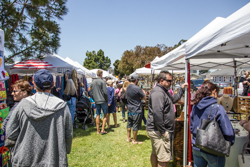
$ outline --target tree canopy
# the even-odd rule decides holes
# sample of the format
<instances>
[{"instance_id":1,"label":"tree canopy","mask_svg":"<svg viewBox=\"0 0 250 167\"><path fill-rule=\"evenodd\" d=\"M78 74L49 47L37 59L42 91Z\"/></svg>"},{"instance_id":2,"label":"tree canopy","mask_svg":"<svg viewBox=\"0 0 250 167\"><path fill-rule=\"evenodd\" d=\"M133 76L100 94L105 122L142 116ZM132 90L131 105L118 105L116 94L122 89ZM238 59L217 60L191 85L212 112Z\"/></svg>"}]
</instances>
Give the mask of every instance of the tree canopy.
<instances>
[{"instance_id":1,"label":"tree canopy","mask_svg":"<svg viewBox=\"0 0 250 167\"><path fill-rule=\"evenodd\" d=\"M182 39L175 45L173 47L169 47L163 44L160 45L158 44L155 46L150 47L150 46L141 47L143 46L137 46L133 49L135 50L127 50L124 52L120 62L119 61L118 70L120 74L122 73L128 75L132 73L138 68L144 67L147 63L151 62L156 56L160 57L166 54L179 46L186 41Z\"/></svg>"},{"instance_id":2,"label":"tree canopy","mask_svg":"<svg viewBox=\"0 0 250 167\"><path fill-rule=\"evenodd\" d=\"M42 55L47 53L56 52L60 46L60 29L59 24L55 21L62 20L62 16L66 15L68 10L65 5L67 0L1 0L0 5L0 27L5 33L5 47L9 52L11 54L6 57L6 62L13 63L15 57L18 57L22 59L27 59L32 57L41 58Z\"/></svg>"},{"instance_id":3,"label":"tree canopy","mask_svg":"<svg viewBox=\"0 0 250 167\"><path fill-rule=\"evenodd\" d=\"M86 53L86 57L83 63L83 66L86 68L91 70L92 69L102 69L107 71L111 64L111 61L109 57L104 55L104 51L103 51L100 49L97 53L94 51L91 52L87 51Z\"/></svg>"}]
</instances>

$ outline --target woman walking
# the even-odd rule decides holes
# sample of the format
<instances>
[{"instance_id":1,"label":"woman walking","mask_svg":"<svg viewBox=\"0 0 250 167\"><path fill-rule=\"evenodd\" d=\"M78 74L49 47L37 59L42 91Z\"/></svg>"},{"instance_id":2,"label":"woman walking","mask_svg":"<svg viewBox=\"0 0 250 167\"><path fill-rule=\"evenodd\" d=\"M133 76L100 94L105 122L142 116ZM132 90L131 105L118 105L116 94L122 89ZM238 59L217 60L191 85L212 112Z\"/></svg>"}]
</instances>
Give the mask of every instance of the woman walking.
<instances>
[{"instance_id":1,"label":"woman walking","mask_svg":"<svg viewBox=\"0 0 250 167\"><path fill-rule=\"evenodd\" d=\"M209 114L211 109L211 115L210 120L214 119L216 113L216 120L220 126L220 128L225 139L225 140L230 141L232 146L234 143L235 137L233 128L231 123L223 106L221 105L220 104L217 110L217 95L219 91L219 89L217 85L210 82L208 82L204 84L202 88L198 89L195 96L194 103L195 104L192 109L191 116L190 125L190 129L193 136L192 141L192 145L193 145L192 149L194 161L194 167L224 167L225 165L225 158L226 157L222 156L213 155L197 147L196 147L195 143L197 131L200 128L202 119L208 119Z\"/></svg>"},{"instance_id":2,"label":"woman walking","mask_svg":"<svg viewBox=\"0 0 250 167\"><path fill-rule=\"evenodd\" d=\"M130 83L129 81L125 81L123 84L123 88L121 89L119 93L119 97L121 97L121 101L122 111L123 123L125 123L125 105L126 107L128 103L127 102L126 94L126 90L128 86Z\"/></svg>"},{"instance_id":3,"label":"woman walking","mask_svg":"<svg viewBox=\"0 0 250 167\"><path fill-rule=\"evenodd\" d=\"M122 87L122 85L121 84L117 84L117 88L115 89L115 93L114 97L115 95L116 107L116 111L120 112L120 108L121 98L119 97L119 93Z\"/></svg>"},{"instance_id":4,"label":"woman walking","mask_svg":"<svg viewBox=\"0 0 250 167\"><path fill-rule=\"evenodd\" d=\"M112 112L113 116L114 122L115 123L115 127L118 127L117 122L116 109L116 105L114 97L114 93L113 82L112 80L108 80L107 82L107 86L108 102L108 112L107 121L108 129L110 129L110 115Z\"/></svg>"},{"instance_id":5,"label":"woman walking","mask_svg":"<svg viewBox=\"0 0 250 167\"><path fill-rule=\"evenodd\" d=\"M76 101L77 93L75 85L72 79L68 79L65 90L64 91L64 97L67 97L63 99L68 102L67 103L67 104L69 108L71 115L72 119L72 123L74 123L75 112L76 108Z\"/></svg>"}]
</instances>

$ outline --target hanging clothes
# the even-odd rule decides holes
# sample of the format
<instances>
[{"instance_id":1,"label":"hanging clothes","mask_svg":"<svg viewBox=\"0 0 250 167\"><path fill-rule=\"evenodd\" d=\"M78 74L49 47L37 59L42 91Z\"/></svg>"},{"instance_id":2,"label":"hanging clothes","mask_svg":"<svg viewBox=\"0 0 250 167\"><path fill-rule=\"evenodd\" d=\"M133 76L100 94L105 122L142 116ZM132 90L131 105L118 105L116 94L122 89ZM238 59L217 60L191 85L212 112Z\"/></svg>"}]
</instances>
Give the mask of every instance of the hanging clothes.
<instances>
[{"instance_id":1,"label":"hanging clothes","mask_svg":"<svg viewBox=\"0 0 250 167\"><path fill-rule=\"evenodd\" d=\"M78 90L78 79L77 81L78 77L77 79L77 73L75 69L73 69L71 76L72 79L74 83L76 90Z\"/></svg>"},{"instance_id":2,"label":"hanging clothes","mask_svg":"<svg viewBox=\"0 0 250 167\"><path fill-rule=\"evenodd\" d=\"M59 97L60 98L62 99L62 87L61 80L61 76L56 76L56 88L60 88L58 89Z\"/></svg>"}]
</instances>

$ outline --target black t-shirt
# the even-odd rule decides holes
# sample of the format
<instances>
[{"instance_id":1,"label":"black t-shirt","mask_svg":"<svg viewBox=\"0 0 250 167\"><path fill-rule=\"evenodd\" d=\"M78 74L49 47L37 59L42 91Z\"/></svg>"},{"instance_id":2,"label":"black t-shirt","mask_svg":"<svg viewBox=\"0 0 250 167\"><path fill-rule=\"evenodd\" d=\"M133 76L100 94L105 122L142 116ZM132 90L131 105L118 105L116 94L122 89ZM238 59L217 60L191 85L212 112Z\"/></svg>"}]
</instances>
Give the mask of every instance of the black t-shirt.
<instances>
[{"instance_id":1,"label":"black t-shirt","mask_svg":"<svg viewBox=\"0 0 250 167\"><path fill-rule=\"evenodd\" d=\"M128 104L128 112L133 113L140 113L142 112L141 103L141 98L143 98L145 96L141 88L133 84L131 84L127 87L126 91Z\"/></svg>"},{"instance_id":2,"label":"black t-shirt","mask_svg":"<svg viewBox=\"0 0 250 167\"><path fill-rule=\"evenodd\" d=\"M244 84L243 82L248 80L246 78L242 78L243 90L243 92L244 94L248 92L249 87L247 83Z\"/></svg>"}]
</instances>

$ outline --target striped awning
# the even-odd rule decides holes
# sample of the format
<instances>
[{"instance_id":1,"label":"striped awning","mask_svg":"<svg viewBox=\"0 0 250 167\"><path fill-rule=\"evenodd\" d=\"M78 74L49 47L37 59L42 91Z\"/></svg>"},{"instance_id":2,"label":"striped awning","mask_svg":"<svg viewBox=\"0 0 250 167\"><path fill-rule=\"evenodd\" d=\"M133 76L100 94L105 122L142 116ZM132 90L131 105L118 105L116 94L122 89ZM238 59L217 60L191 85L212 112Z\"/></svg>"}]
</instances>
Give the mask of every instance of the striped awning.
<instances>
[{"instance_id":1,"label":"striped awning","mask_svg":"<svg viewBox=\"0 0 250 167\"><path fill-rule=\"evenodd\" d=\"M21 69L34 70L45 69L49 69L56 68L51 64L49 64L49 63L42 60L36 59L30 59L28 60L24 60L20 62L19 62L12 67L11 69Z\"/></svg>"}]
</instances>

